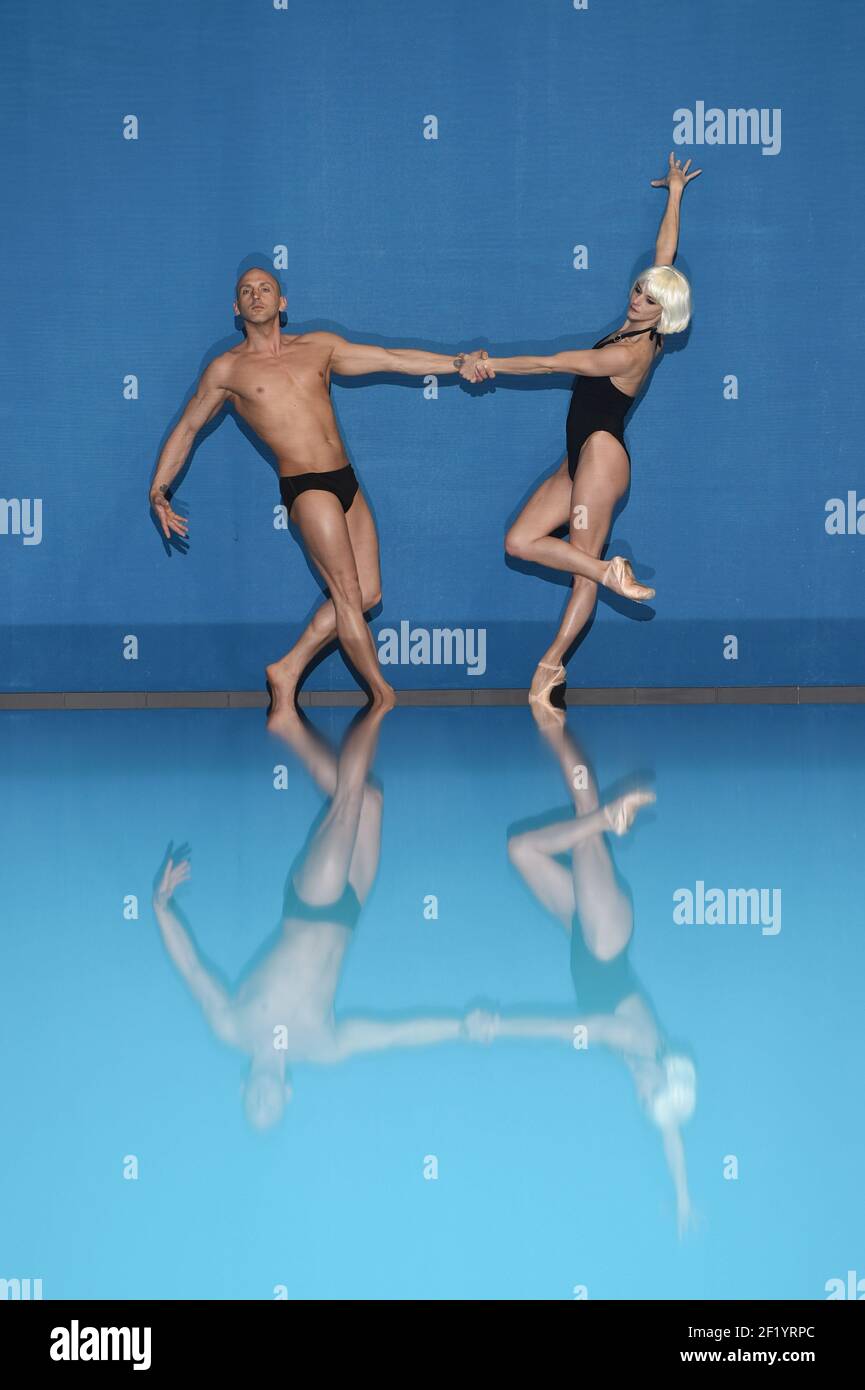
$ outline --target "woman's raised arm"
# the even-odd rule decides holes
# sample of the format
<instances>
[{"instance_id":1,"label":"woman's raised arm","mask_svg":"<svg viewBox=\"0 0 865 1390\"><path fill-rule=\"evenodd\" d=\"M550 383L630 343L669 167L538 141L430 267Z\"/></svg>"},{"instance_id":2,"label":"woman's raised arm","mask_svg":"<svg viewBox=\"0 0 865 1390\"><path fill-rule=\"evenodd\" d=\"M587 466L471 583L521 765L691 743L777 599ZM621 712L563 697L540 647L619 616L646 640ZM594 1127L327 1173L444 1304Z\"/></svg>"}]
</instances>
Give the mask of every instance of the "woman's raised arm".
<instances>
[{"instance_id":1,"label":"woman's raised arm","mask_svg":"<svg viewBox=\"0 0 865 1390\"><path fill-rule=\"evenodd\" d=\"M651 180L652 186L668 188L668 202L661 221L655 249L655 265L672 265L677 251L680 221L680 209L682 194L687 183L701 173L700 169L687 173L691 161L690 157L683 165L670 152L668 170L664 178Z\"/></svg>"}]
</instances>

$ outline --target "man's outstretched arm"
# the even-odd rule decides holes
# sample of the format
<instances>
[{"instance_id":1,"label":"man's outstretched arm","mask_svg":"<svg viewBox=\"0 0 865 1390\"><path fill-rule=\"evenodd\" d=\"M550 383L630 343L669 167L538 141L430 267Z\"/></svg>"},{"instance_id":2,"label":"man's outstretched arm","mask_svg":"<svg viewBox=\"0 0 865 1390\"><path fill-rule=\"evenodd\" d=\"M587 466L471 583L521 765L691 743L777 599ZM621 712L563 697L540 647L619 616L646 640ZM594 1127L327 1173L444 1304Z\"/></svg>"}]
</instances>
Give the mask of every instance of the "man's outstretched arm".
<instances>
[{"instance_id":1,"label":"man's outstretched arm","mask_svg":"<svg viewBox=\"0 0 865 1390\"><path fill-rule=\"evenodd\" d=\"M456 353L452 356L429 352L422 349L394 349L365 344L352 343L336 335L332 335L333 348L330 364L332 372L345 376L354 376L385 372L393 372L411 375L442 375L459 373L465 362L487 355L480 351L472 353Z\"/></svg>"},{"instance_id":2,"label":"man's outstretched arm","mask_svg":"<svg viewBox=\"0 0 865 1390\"><path fill-rule=\"evenodd\" d=\"M388 1021L354 1017L338 1023L335 1032L335 1049L334 1060L341 1060L357 1054L399 1047L426 1046L459 1039L465 1034L461 1017L421 1017Z\"/></svg>"},{"instance_id":3,"label":"man's outstretched arm","mask_svg":"<svg viewBox=\"0 0 865 1390\"><path fill-rule=\"evenodd\" d=\"M227 1042L234 1042L235 1036L230 997L224 987L204 965L189 934L184 927L173 907L172 900L175 887L190 876L190 867L188 859L176 863L170 856L166 861L161 882L154 890L152 904L163 941L170 958L204 1013L215 1033Z\"/></svg>"},{"instance_id":4,"label":"man's outstretched arm","mask_svg":"<svg viewBox=\"0 0 865 1390\"><path fill-rule=\"evenodd\" d=\"M149 498L166 538L170 539L171 530L186 536L187 522L170 507L167 495L170 483L183 467L197 433L219 410L228 401L227 367L218 357L203 372L196 390L163 448L150 489Z\"/></svg>"}]
</instances>

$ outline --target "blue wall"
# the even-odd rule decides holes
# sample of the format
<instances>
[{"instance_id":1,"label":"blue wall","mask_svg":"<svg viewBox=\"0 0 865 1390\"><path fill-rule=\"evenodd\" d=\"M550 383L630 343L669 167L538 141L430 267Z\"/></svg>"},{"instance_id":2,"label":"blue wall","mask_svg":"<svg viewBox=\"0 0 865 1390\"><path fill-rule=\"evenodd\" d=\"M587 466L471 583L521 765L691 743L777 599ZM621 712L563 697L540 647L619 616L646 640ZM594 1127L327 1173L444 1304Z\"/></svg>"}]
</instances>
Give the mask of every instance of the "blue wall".
<instances>
[{"instance_id":1,"label":"blue wall","mask_svg":"<svg viewBox=\"0 0 865 1390\"><path fill-rule=\"evenodd\" d=\"M694 286L694 323L668 349L627 428L634 477L610 550L628 554L659 593L650 610L603 597L595 624L570 666L573 685L640 685L865 682L861 535L826 531L829 499L864 498L859 369L863 9L840 0L731 0L727 3L543 0L265 0L149 0L149 4L4 0L0 103L6 171L0 544L2 689L253 688L310 614L320 592L291 533L274 525L278 497L273 459L230 410L202 432L178 494L192 522L188 554L167 551L146 500L157 455L206 362L240 339L231 319L234 278L251 260L275 262L289 300L289 327L330 327L358 340L444 349L484 343L501 352L588 345L623 320L630 277L650 261L666 194L648 182L663 173L670 148L705 171L686 189L678 264ZM437 399L425 399L422 381L376 379L333 386L337 417L381 530L385 598L375 625L486 629L485 670L445 665L388 668L396 686L526 685L567 596L562 578L504 560L502 533L528 492L562 457L568 381L502 381L480 393L443 377ZM765 143L676 144L677 110L764 110ZM346 687L352 681L337 652L317 667L310 688ZM425 116L438 117L438 139L424 139ZM574 246L587 247L588 268L573 268ZM738 659L724 659L727 636L738 637ZM26 542L36 498L42 527Z\"/></svg>"}]
</instances>

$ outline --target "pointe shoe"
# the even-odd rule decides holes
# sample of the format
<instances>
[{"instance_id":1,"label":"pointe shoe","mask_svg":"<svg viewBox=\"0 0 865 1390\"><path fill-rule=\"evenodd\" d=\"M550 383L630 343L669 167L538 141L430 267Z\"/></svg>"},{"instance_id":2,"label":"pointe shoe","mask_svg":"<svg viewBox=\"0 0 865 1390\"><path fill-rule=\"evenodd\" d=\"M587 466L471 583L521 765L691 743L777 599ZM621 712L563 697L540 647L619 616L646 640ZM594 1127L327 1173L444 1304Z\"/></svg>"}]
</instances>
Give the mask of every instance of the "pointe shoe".
<instances>
[{"instance_id":1,"label":"pointe shoe","mask_svg":"<svg viewBox=\"0 0 865 1390\"><path fill-rule=\"evenodd\" d=\"M655 596L655 590L639 583L634 576L630 563L624 557L616 556L607 564L602 581L603 584L614 592L638 602L647 600Z\"/></svg>"},{"instance_id":2,"label":"pointe shoe","mask_svg":"<svg viewBox=\"0 0 865 1390\"><path fill-rule=\"evenodd\" d=\"M656 801L656 795L649 790L639 789L627 793L604 806L604 814L613 833L619 836L624 835L630 828L640 808Z\"/></svg>"},{"instance_id":3,"label":"pointe shoe","mask_svg":"<svg viewBox=\"0 0 865 1390\"><path fill-rule=\"evenodd\" d=\"M538 662L538 669L543 669L553 673L544 683L536 693L529 692L529 703L535 703L550 704L550 697L553 690L565 684L566 676L565 667L561 664L554 665L544 662Z\"/></svg>"}]
</instances>

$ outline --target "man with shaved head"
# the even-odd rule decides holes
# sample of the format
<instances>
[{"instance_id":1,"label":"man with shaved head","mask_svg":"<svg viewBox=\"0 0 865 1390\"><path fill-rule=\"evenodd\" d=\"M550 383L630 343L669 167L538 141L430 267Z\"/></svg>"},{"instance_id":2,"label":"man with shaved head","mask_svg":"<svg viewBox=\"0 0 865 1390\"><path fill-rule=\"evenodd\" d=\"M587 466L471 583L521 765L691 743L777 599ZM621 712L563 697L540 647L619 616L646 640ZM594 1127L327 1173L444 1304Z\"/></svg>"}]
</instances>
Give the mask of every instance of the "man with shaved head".
<instances>
[{"instance_id":1,"label":"man with shaved head","mask_svg":"<svg viewBox=\"0 0 865 1390\"><path fill-rule=\"evenodd\" d=\"M372 705L390 707L396 696L380 671L375 644L364 614L381 600L378 538L372 516L345 451L330 401L330 375L359 376L383 371L415 375L459 373L465 361L484 354L446 356L418 349L394 349L352 343L331 332L281 333L279 316L287 304L274 273L258 266L243 273L236 285L234 311L244 322L245 341L214 359L202 374L197 389L164 447L150 488L150 501L166 538L188 535L188 522L169 505L169 485L185 462L198 431L229 402L276 456L281 498L330 594L287 655L265 668L272 711L292 706L298 682L313 656L335 637L369 689Z\"/></svg>"}]
</instances>

